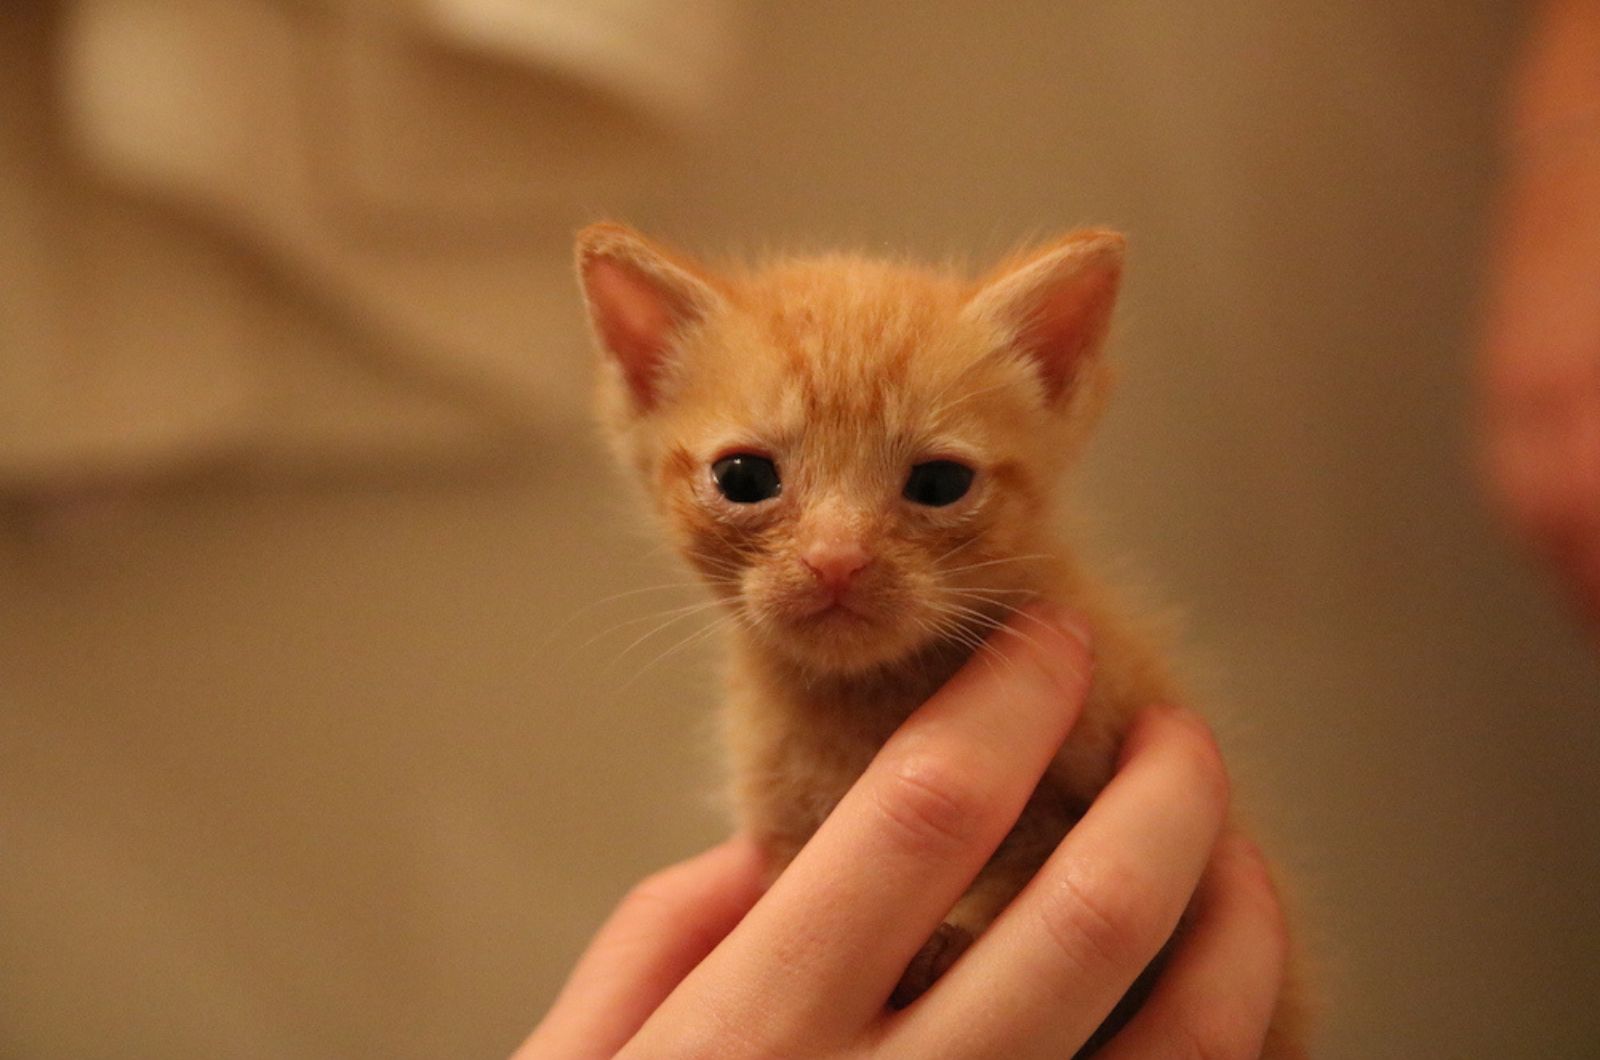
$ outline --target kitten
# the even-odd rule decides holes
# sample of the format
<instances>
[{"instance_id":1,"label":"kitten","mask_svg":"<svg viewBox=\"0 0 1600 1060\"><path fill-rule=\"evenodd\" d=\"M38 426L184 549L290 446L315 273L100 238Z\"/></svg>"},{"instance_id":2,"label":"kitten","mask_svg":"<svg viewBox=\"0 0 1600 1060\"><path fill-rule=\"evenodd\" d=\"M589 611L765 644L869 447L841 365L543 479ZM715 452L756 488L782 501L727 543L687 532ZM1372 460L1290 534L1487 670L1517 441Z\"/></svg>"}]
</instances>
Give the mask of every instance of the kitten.
<instances>
[{"instance_id":1,"label":"kitten","mask_svg":"<svg viewBox=\"0 0 1600 1060\"><path fill-rule=\"evenodd\" d=\"M639 474L679 549L733 615L731 674L725 722L741 826L761 842L776 873L792 858L895 729L1016 610L1035 597L1064 603L1086 617L1095 631L1097 666L1088 704L1019 822L909 970L893 1001L903 1005L923 990L1020 890L1111 776L1118 744L1136 708L1185 701L1147 633L1113 604L1053 534L1054 481L1078 450L1102 406L1110 376L1101 354L1119 285L1125 241L1113 231L1083 230L1008 261L977 283L944 272L847 256L784 260L758 270L714 273L618 224L596 224L579 233L576 262L602 361L601 405L604 424L618 454ZM1293 1055L1285 1012L1268 1055Z\"/></svg>"}]
</instances>

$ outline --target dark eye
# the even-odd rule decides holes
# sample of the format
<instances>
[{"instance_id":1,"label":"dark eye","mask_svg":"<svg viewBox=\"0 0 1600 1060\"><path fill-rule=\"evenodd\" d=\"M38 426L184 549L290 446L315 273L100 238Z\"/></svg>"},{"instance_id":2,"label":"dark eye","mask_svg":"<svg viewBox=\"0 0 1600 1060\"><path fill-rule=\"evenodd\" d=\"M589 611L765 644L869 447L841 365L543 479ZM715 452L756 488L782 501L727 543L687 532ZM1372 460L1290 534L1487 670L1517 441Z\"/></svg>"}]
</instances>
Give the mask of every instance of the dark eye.
<instances>
[{"instance_id":1,"label":"dark eye","mask_svg":"<svg viewBox=\"0 0 1600 1060\"><path fill-rule=\"evenodd\" d=\"M906 499L918 504L935 507L948 505L967 494L974 476L973 470L965 465L950 460L936 460L914 465L903 490L903 495Z\"/></svg>"},{"instance_id":2,"label":"dark eye","mask_svg":"<svg viewBox=\"0 0 1600 1060\"><path fill-rule=\"evenodd\" d=\"M751 454L740 453L721 458L712 464L712 475L720 492L730 501L741 504L754 504L777 496L781 489L781 484L776 466L769 458Z\"/></svg>"}]
</instances>

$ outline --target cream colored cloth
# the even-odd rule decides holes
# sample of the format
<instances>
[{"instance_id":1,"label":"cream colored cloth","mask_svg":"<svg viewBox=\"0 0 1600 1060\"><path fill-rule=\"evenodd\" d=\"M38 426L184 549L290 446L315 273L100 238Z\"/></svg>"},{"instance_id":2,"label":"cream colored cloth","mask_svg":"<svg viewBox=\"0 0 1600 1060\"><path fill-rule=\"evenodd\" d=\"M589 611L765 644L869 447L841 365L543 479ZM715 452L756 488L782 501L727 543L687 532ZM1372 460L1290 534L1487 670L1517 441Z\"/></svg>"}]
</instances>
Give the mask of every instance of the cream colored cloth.
<instances>
[{"instance_id":1,"label":"cream colored cloth","mask_svg":"<svg viewBox=\"0 0 1600 1060\"><path fill-rule=\"evenodd\" d=\"M424 461L491 450L563 411L582 408L587 373L568 267L571 228L601 205L615 209L638 198L659 153L689 133L716 97L730 30L719 0L77 0L53 16L13 11L0 26L0 66L8 103L0 117L0 367L0 489L50 489L155 475L211 463L296 467Z\"/></svg>"}]
</instances>

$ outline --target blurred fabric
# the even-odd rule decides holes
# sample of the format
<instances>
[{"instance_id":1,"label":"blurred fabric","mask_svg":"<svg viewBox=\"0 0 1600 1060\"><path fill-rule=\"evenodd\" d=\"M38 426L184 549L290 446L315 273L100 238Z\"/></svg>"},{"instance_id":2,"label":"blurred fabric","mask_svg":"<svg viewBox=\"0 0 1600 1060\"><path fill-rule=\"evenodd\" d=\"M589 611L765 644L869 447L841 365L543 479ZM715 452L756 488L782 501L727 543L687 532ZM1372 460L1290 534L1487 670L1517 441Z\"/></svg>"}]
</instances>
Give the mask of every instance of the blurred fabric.
<instances>
[{"instance_id":1,"label":"blurred fabric","mask_svg":"<svg viewBox=\"0 0 1600 1060\"><path fill-rule=\"evenodd\" d=\"M982 263L1028 237L1095 222L1128 230L1132 255L1114 348L1121 381L1075 494L1097 554L1187 613L1196 703L1219 719L1240 797L1294 884L1328 999L1321 1057L1582 1057L1600 1043L1600 667L1551 595L1486 518L1472 469L1470 355L1481 250L1497 178L1494 121L1521 11L1506 0L1437 4L1223 2L806 4L88 0L8 5L0 25L0 736L0 1057L452 1057L505 1055L538 1019L582 944L632 881L717 839L714 654L669 609L694 600L595 439L586 399L591 362L566 257L577 224L610 214L703 255L841 246Z\"/></svg>"},{"instance_id":2,"label":"blurred fabric","mask_svg":"<svg viewBox=\"0 0 1600 1060\"><path fill-rule=\"evenodd\" d=\"M526 440L533 425L581 404L583 379L535 350L574 342L567 312L570 219L639 194L644 175L631 163L705 121L729 52L719 0L574 2L305 0L83 0L8 13L0 38L7 103L1 123L0 264L8 278L0 324L0 486L50 489L215 466L321 467L433 461Z\"/></svg>"}]
</instances>

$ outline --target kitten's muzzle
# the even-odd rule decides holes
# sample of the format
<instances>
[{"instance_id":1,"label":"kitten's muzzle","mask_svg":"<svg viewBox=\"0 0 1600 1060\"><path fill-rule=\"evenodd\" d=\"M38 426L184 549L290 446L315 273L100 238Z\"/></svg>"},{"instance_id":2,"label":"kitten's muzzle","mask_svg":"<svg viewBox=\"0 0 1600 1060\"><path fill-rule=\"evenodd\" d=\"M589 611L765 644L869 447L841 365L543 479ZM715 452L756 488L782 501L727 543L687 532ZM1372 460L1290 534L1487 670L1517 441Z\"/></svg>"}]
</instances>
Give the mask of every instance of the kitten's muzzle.
<instances>
[{"instance_id":1,"label":"kitten's muzzle","mask_svg":"<svg viewBox=\"0 0 1600 1060\"><path fill-rule=\"evenodd\" d=\"M858 575L871 561L871 557L858 541L833 539L811 543L799 558L822 589L836 601L848 591Z\"/></svg>"}]
</instances>

